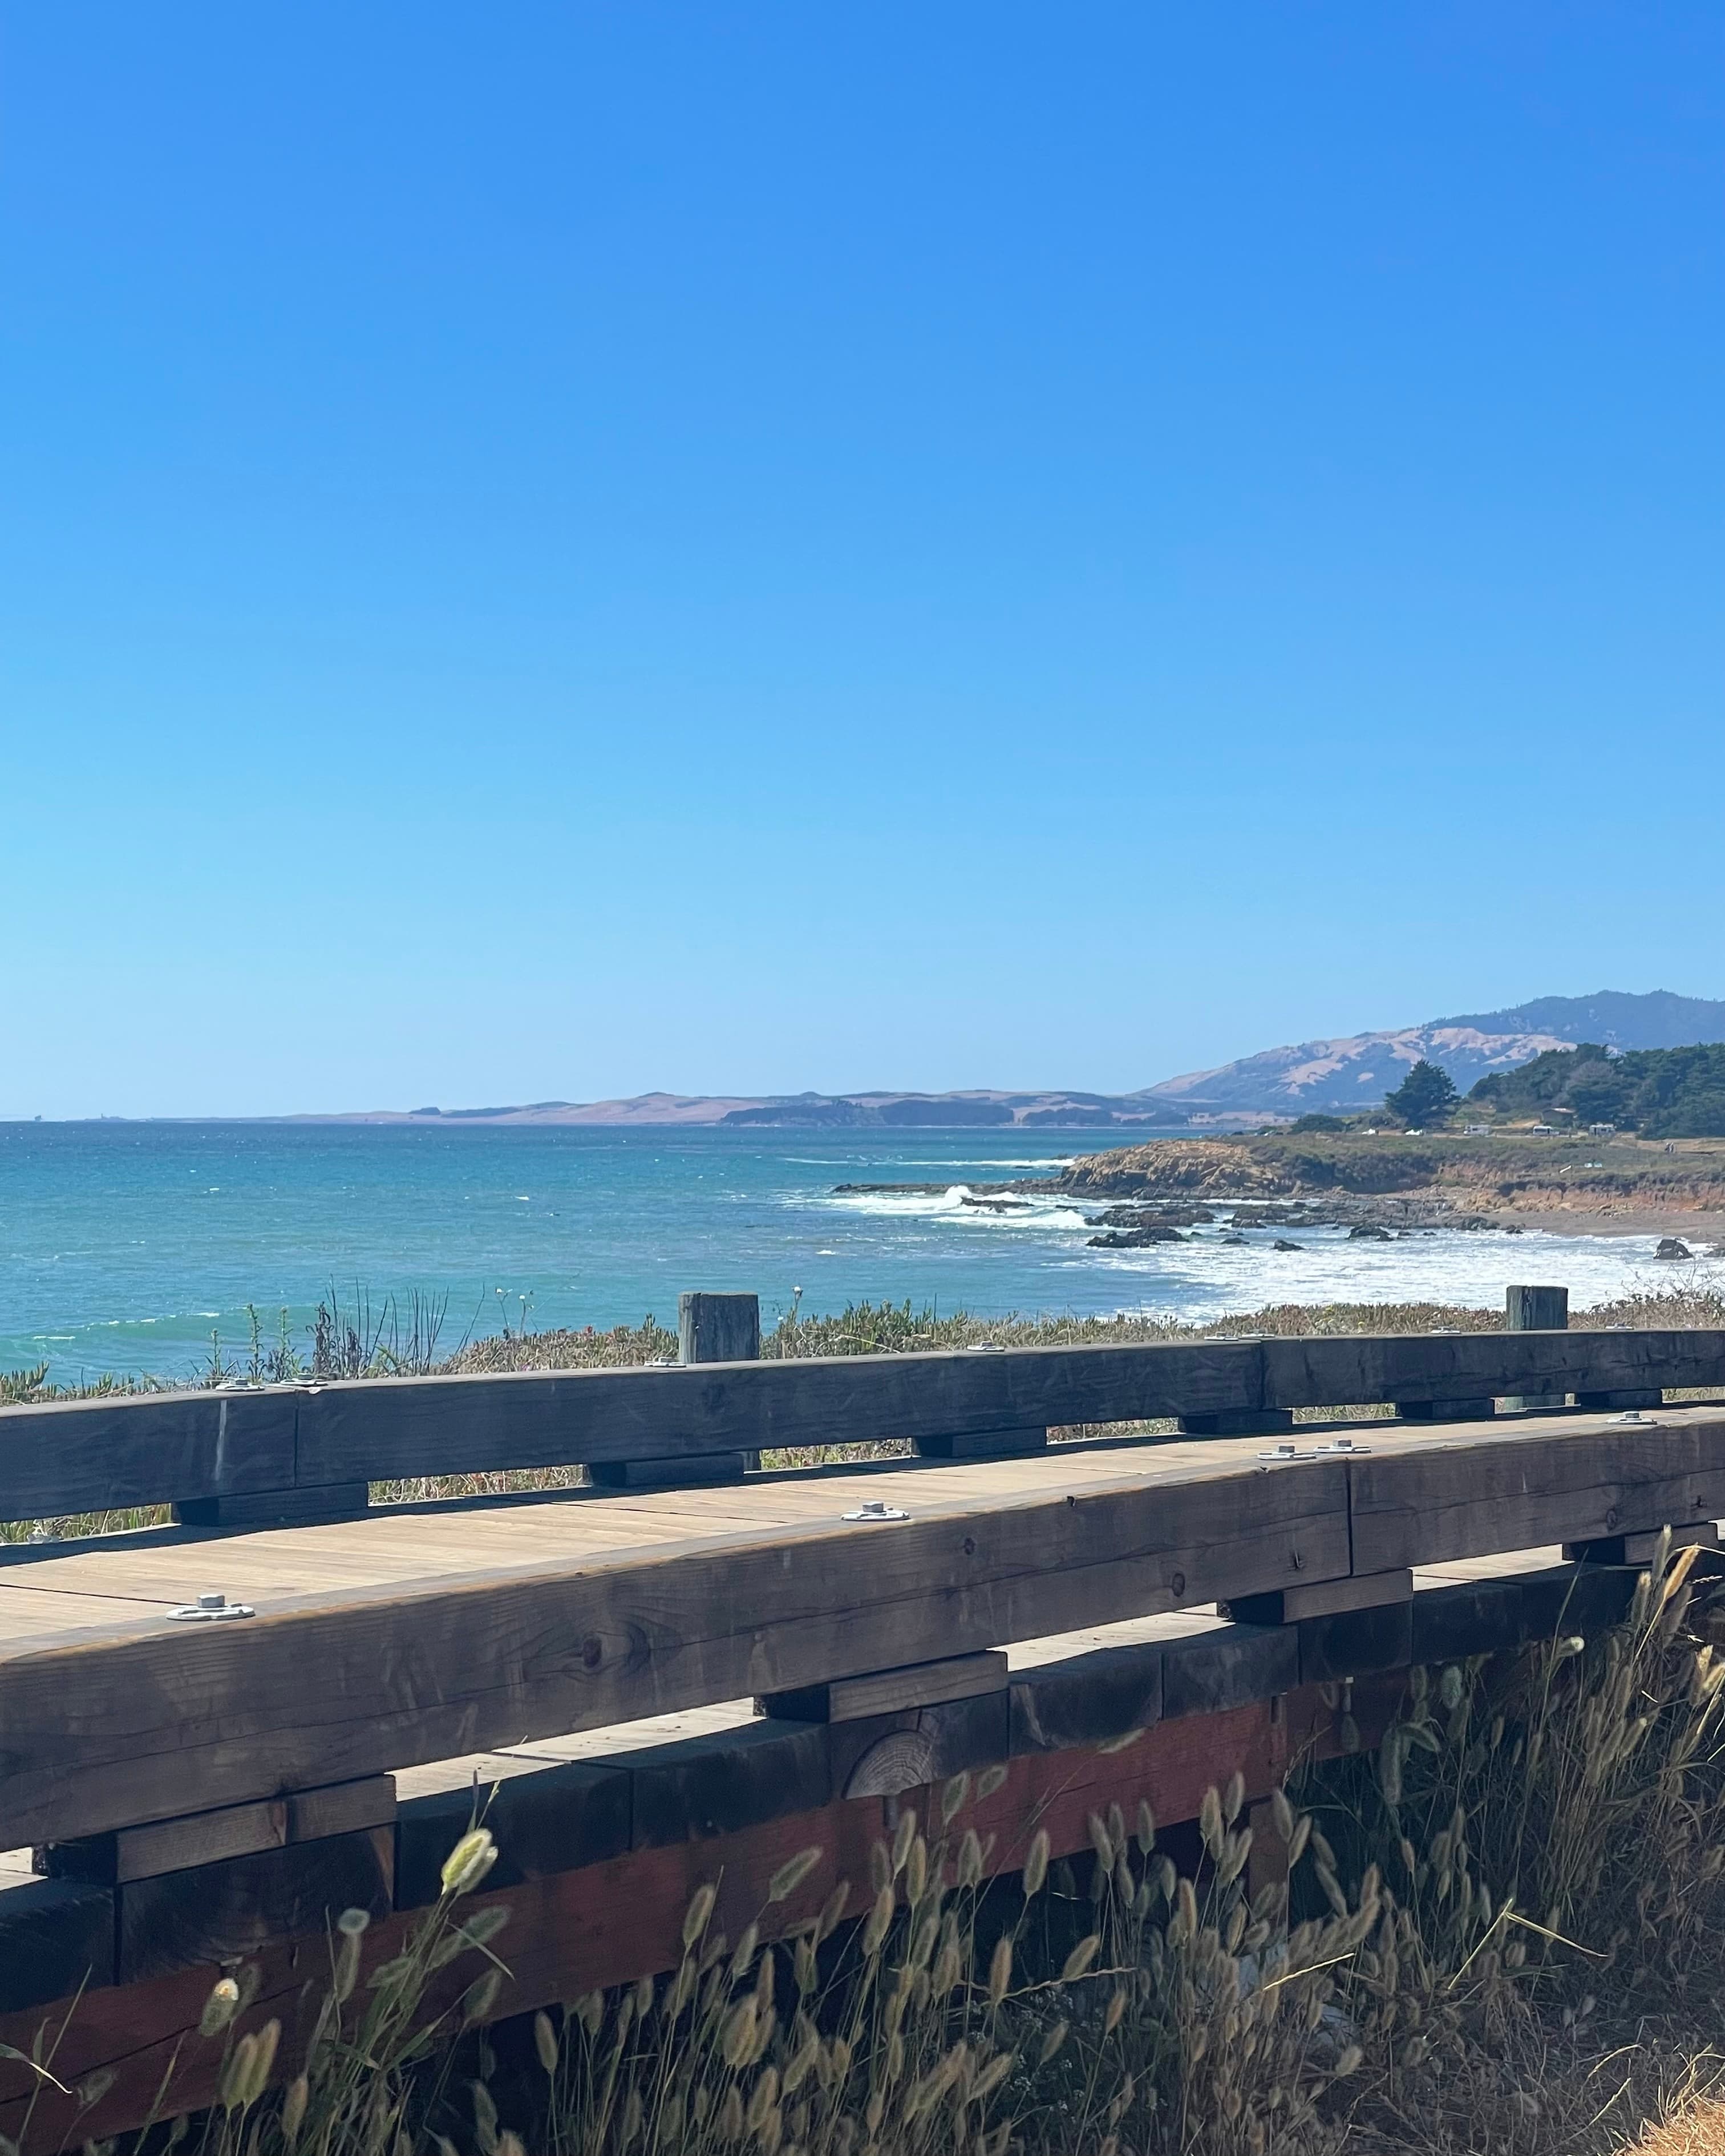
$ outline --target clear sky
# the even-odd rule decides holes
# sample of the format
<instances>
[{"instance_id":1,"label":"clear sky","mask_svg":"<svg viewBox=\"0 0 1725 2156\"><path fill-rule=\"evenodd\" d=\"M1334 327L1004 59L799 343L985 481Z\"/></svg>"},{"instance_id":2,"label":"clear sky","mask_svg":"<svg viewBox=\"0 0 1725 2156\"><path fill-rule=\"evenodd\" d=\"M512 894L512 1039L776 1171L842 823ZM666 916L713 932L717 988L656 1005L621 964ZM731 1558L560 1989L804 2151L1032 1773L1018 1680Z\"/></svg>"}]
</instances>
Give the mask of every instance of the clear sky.
<instances>
[{"instance_id":1,"label":"clear sky","mask_svg":"<svg viewBox=\"0 0 1725 2156\"><path fill-rule=\"evenodd\" d=\"M1278 1042L1606 986L1725 994L1720 870L1725 629L1725 14L1716 4L941 5L232 5L55 0L0 22L0 1115L248 1112L698 1091L1141 1084Z\"/></svg>"}]
</instances>

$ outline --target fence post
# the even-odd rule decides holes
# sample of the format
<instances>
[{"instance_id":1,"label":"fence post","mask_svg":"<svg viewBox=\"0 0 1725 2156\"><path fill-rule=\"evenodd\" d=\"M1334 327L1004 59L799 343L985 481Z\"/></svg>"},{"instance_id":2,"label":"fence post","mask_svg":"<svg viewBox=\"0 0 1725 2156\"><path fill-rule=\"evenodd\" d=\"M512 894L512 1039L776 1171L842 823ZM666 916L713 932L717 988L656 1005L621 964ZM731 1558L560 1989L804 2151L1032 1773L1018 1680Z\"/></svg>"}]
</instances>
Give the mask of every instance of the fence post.
<instances>
[{"instance_id":1,"label":"fence post","mask_svg":"<svg viewBox=\"0 0 1725 2156\"><path fill-rule=\"evenodd\" d=\"M755 1294L685 1292L679 1296L679 1360L682 1364L759 1359L761 1338L759 1299Z\"/></svg>"},{"instance_id":2,"label":"fence post","mask_svg":"<svg viewBox=\"0 0 1725 2156\"><path fill-rule=\"evenodd\" d=\"M1524 1285L1510 1285L1505 1290L1505 1329L1508 1332L1567 1330L1568 1326L1568 1289L1564 1286ZM1512 1411L1546 1404L1548 1396L1506 1396L1502 1404L1506 1410ZM1567 1391L1558 1398L1560 1405L1568 1400Z\"/></svg>"},{"instance_id":3,"label":"fence post","mask_svg":"<svg viewBox=\"0 0 1725 2156\"><path fill-rule=\"evenodd\" d=\"M757 1360L760 1351L759 1301L755 1294L685 1292L679 1296L679 1361L684 1364ZM759 1455L737 1450L715 1453L590 1463L588 1472L596 1486L616 1490L713 1483L736 1480L759 1463Z\"/></svg>"}]
</instances>

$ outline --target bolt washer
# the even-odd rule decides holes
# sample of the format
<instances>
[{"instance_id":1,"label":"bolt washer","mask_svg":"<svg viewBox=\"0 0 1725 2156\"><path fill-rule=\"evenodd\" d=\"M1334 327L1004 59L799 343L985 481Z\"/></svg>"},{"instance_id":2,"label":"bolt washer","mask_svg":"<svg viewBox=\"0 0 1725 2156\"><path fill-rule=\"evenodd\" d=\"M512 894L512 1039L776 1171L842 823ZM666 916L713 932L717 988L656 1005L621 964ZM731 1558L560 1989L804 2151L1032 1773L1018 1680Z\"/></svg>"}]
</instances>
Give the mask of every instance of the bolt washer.
<instances>
[{"instance_id":1,"label":"bolt washer","mask_svg":"<svg viewBox=\"0 0 1725 2156\"><path fill-rule=\"evenodd\" d=\"M222 1593L211 1592L200 1594L196 1602L176 1608L168 1614L172 1621L193 1622L208 1622L248 1618L255 1614L254 1607L240 1603L228 1603Z\"/></svg>"}]
</instances>

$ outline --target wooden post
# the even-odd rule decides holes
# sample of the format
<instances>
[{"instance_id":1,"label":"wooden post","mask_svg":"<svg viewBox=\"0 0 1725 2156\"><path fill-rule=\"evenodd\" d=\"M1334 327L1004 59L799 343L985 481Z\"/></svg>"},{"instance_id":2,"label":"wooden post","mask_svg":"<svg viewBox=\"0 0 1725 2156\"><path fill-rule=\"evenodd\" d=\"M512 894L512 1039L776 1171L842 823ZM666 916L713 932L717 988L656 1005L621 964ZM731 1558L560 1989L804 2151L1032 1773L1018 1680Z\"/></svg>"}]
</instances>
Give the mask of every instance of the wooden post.
<instances>
[{"instance_id":1,"label":"wooden post","mask_svg":"<svg viewBox=\"0 0 1725 2156\"><path fill-rule=\"evenodd\" d=\"M1550 1331L1568 1329L1568 1317L1567 1286L1513 1285L1506 1287L1505 1331ZM1510 1411L1548 1404L1548 1396L1507 1396L1502 1404ZM1567 1401L1568 1394L1559 1396L1558 1405Z\"/></svg>"},{"instance_id":2,"label":"wooden post","mask_svg":"<svg viewBox=\"0 0 1725 2156\"><path fill-rule=\"evenodd\" d=\"M1513 1285L1506 1288L1506 1331L1567 1330L1568 1324L1568 1290L1564 1286Z\"/></svg>"},{"instance_id":3,"label":"wooden post","mask_svg":"<svg viewBox=\"0 0 1725 2156\"><path fill-rule=\"evenodd\" d=\"M696 1292L685 1292L679 1296L679 1361L685 1364L757 1361L760 1353L759 1299L755 1294ZM630 1460L588 1465L588 1472L596 1486L613 1490L734 1481L759 1465L759 1453L737 1450L716 1453Z\"/></svg>"},{"instance_id":4,"label":"wooden post","mask_svg":"<svg viewBox=\"0 0 1725 2156\"><path fill-rule=\"evenodd\" d=\"M687 1292L679 1296L679 1361L685 1364L716 1362L752 1361L759 1359L761 1335L758 1296L753 1294Z\"/></svg>"}]
</instances>

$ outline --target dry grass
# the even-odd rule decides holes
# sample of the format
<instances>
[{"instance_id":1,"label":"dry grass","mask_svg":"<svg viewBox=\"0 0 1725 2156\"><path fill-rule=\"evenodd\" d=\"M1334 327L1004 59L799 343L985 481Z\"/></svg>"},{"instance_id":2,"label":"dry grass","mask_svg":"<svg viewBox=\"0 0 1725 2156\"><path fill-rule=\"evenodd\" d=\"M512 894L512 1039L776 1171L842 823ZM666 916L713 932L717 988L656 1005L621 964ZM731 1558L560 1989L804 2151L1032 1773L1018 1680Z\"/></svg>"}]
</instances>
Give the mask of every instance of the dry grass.
<instances>
[{"instance_id":1,"label":"dry grass","mask_svg":"<svg viewBox=\"0 0 1725 2156\"><path fill-rule=\"evenodd\" d=\"M1725 2104L1707 2102L1676 2110L1670 2117L1649 2129L1635 2144L1638 2156L1725 2156Z\"/></svg>"}]
</instances>

